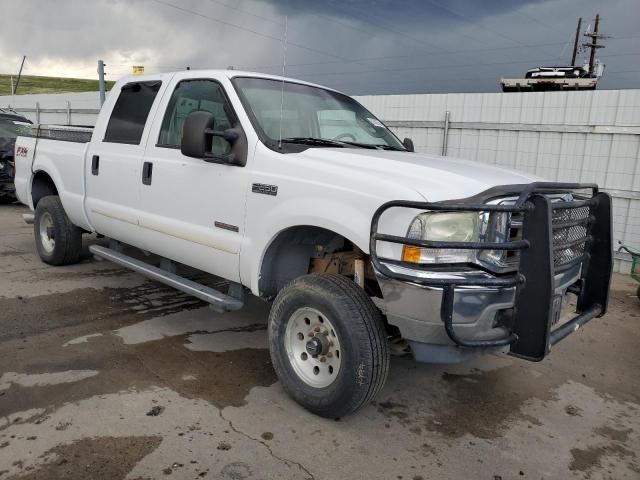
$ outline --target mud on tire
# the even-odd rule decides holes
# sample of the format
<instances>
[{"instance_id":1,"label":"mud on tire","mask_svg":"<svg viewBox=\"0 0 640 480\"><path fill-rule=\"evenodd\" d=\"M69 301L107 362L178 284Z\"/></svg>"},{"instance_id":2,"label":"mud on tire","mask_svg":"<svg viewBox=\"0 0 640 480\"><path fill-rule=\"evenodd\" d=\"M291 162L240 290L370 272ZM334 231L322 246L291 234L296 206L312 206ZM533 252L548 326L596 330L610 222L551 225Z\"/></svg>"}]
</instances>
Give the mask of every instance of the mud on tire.
<instances>
[{"instance_id":1,"label":"mud on tire","mask_svg":"<svg viewBox=\"0 0 640 480\"><path fill-rule=\"evenodd\" d=\"M269 345L274 368L285 389L297 402L313 413L327 418L338 418L354 412L371 401L384 384L388 372L390 355L385 330L380 313L364 290L346 277L332 274L310 274L295 279L279 292L272 307L269 319Z\"/></svg>"},{"instance_id":2,"label":"mud on tire","mask_svg":"<svg viewBox=\"0 0 640 480\"><path fill-rule=\"evenodd\" d=\"M38 202L35 210L34 227L34 235L37 251L43 262L56 266L72 264L79 261L82 249L82 230L71 223L58 196L45 196Z\"/></svg>"}]
</instances>

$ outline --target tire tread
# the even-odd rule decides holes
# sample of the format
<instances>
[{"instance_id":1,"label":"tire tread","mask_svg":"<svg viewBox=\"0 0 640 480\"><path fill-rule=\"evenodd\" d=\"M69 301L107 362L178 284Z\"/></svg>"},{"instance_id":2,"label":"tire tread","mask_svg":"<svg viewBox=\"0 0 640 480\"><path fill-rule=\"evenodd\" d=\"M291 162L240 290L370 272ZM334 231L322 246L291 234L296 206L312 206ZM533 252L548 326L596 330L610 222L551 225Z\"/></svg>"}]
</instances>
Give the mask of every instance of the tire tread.
<instances>
[{"instance_id":1,"label":"tire tread","mask_svg":"<svg viewBox=\"0 0 640 480\"><path fill-rule=\"evenodd\" d=\"M370 402L384 385L388 374L390 360L390 356L386 333L380 312L362 288L346 277L337 274L313 273L294 279L282 289L273 305L270 317L272 323L282 321L282 311L292 296L302 291L312 290L316 293L330 296L338 309L346 312L349 317L362 319L359 323L364 327L357 336L361 351L371 350L371 359L365 364L370 373L365 391L352 397L349 404L336 406L323 405L315 398L308 395L303 395L303 405L315 413L328 417L335 418L355 412ZM270 338L274 366L279 376L286 374L275 360L273 349L278 347L277 341ZM270 337L272 330L270 326Z\"/></svg>"},{"instance_id":2,"label":"tire tread","mask_svg":"<svg viewBox=\"0 0 640 480\"><path fill-rule=\"evenodd\" d=\"M41 258L44 262L54 266L62 266L77 263L80 259L82 251L82 230L71 223L58 196L56 195L42 197L38 203L36 209L36 218L42 210L48 211L52 217L53 221L61 227L57 233L64 235L56 243L56 248L50 257L43 256L42 252L37 248ZM34 223L34 233L37 245L39 246L38 218Z\"/></svg>"}]
</instances>

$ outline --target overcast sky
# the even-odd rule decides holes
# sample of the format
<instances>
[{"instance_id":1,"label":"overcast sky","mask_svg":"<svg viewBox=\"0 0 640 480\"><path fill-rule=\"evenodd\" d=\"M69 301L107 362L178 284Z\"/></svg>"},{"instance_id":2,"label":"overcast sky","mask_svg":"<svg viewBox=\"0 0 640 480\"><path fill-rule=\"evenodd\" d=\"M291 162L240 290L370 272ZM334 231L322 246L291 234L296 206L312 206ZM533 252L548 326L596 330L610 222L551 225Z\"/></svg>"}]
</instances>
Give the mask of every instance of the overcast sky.
<instances>
[{"instance_id":1,"label":"overcast sky","mask_svg":"<svg viewBox=\"0 0 640 480\"><path fill-rule=\"evenodd\" d=\"M599 12L601 16L601 31L612 35L599 55L607 67L599 88L640 88L640 0L423 0L34 0L0 0L0 73L17 73L22 54L28 55L24 74L96 78L96 61L101 58L107 63L108 80L130 73L132 65L144 65L147 72L194 68L239 68L278 74L282 73L284 31L287 18L286 75L331 86L351 94L446 92L498 92L500 77L521 77L529 67L569 63L578 15L583 17L583 32Z\"/></svg>"}]
</instances>

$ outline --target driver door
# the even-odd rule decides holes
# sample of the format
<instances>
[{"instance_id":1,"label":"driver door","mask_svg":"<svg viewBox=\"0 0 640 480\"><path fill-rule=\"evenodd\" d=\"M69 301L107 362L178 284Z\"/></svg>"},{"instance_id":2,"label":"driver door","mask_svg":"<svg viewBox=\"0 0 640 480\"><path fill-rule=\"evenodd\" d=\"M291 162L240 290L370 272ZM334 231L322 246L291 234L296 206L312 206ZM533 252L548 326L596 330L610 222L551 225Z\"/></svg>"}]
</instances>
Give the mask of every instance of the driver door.
<instances>
[{"instance_id":1,"label":"driver door","mask_svg":"<svg viewBox=\"0 0 640 480\"><path fill-rule=\"evenodd\" d=\"M182 155L180 145L184 120L189 113L202 109L215 115L214 129L221 131L236 125L238 121L221 83L212 78L198 79L174 79L167 91L168 98L161 122L158 118L148 140L143 168L139 173L141 184L141 201L140 224L148 241L148 250L168 258L234 281L239 281L239 255L244 223L245 202L248 180L247 169L222 163L212 163ZM213 153L223 154L229 151L230 145L222 138L214 137Z\"/></svg>"}]
</instances>

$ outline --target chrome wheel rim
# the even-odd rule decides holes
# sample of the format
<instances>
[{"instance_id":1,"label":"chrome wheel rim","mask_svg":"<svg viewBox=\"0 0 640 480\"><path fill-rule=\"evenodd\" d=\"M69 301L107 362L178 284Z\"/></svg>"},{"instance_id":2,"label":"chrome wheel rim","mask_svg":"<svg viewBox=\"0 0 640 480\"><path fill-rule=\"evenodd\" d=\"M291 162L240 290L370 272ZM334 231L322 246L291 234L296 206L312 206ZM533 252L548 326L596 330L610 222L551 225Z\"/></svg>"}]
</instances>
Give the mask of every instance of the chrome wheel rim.
<instances>
[{"instance_id":1,"label":"chrome wheel rim","mask_svg":"<svg viewBox=\"0 0 640 480\"><path fill-rule=\"evenodd\" d=\"M288 321L284 339L286 352L293 369L300 379L308 385L317 388L323 388L332 384L337 377L340 370L342 359L342 353L339 339L335 327L327 317L317 309L306 307L294 312Z\"/></svg>"},{"instance_id":2,"label":"chrome wheel rim","mask_svg":"<svg viewBox=\"0 0 640 480\"><path fill-rule=\"evenodd\" d=\"M49 212L45 212L40 216L39 227L40 242L43 249L46 253L52 253L55 247L55 239L52 235L53 229L53 220Z\"/></svg>"}]
</instances>

